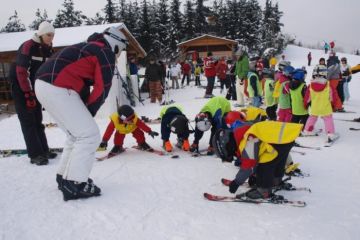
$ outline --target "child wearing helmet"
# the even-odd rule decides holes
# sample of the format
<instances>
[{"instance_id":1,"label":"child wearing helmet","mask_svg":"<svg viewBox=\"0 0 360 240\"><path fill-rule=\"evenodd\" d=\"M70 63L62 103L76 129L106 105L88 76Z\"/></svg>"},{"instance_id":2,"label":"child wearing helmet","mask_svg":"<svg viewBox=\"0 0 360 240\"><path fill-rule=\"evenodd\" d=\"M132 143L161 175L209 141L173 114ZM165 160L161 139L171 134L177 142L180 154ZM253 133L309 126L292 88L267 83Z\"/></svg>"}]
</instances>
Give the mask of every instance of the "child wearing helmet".
<instances>
[{"instance_id":1,"label":"child wearing helmet","mask_svg":"<svg viewBox=\"0 0 360 240\"><path fill-rule=\"evenodd\" d=\"M284 174L285 164L290 151L294 144L294 142L301 132L302 125L298 124L272 121L264 121L249 125L244 125L235 129L221 129L217 131L213 139L213 144L216 153L223 161L232 162L235 156L241 163L240 169L229 185L229 191L234 194L241 185L252 175L256 175L256 186L244 194L240 195L241 198L248 198L252 199L267 198L273 197L272 190L273 187L280 187Z\"/></svg>"},{"instance_id":2,"label":"child wearing helmet","mask_svg":"<svg viewBox=\"0 0 360 240\"><path fill-rule=\"evenodd\" d=\"M302 69L295 69L292 73L292 81L291 81L289 86L290 90L291 104L292 112L292 117L291 122L295 123L299 123L305 125L308 117L308 112L306 108L304 106L304 98L307 88L305 81L305 71Z\"/></svg>"},{"instance_id":3,"label":"child wearing helmet","mask_svg":"<svg viewBox=\"0 0 360 240\"><path fill-rule=\"evenodd\" d=\"M221 96L217 96L210 99L204 106L200 111L200 113L196 116L195 121L196 123L194 141L190 148L191 152L199 151L198 147L200 139L201 139L205 131L208 131L211 127L211 133L210 137L208 150L207 155L213 155L214 153L212 145L212 138L216 130L224 126L223 119L224 115L228 113L231 109L230 102L225 98Z\"/></svg>"},{"instance_id":4,"label":"child wearing helmet","mask_svg":"<svg viewBox=\"0 0 360 240\"><path fill-rule=\"evenodd\" d=\"M309 116L306 123L303 133L303 135L314 135L314 127L318 117L322 118L324 122L328 140L332 141L335 137L336 139L334 123L332 115L333 93L328 80L327 79L328 72L326 66L322 65L316 65L313 71L311 83L307 89L304 99L304 106L307 108L311 103L311 107L309 111Z\"/></svg>"},{"instance_id":5,"label":"child wearing helmet","mask_svg":"<svg viewBox=\"0 0 360 240\"><path fill-rule=\"evenodd\" d=\"M280 72L278 76L278 81L280 85L278 91L279 91L278 104L279 109L278 114L278 121L287 122L291 122L292 116L291 103L290 94L290 90L289 85L290 87L291 74L294 70L293 66L287 65L289 66L284 67L283 72Z\"/></svg>"},{"instance_id":6,"label":"child wearing helmet","mask_svg":"<svg viewBox=\"0 0 360 240\"><path fill-rule=\"evenodd\" d=\"M118 111L114 113L110 116L110 121L105 132L103 136L102 141L99 147L100 150L105 150L108 144L107 143L115 129L114 146L108 155L116 155L126 150L123 147L124 138L127 134L131 133L136 140L138 144L139 149L149 151L154 150L146 143L145 139L144 132L148 133L152 138L159 135L158 133L154 131L140 119L134 111L133 108L128 105L123 105L118 107Z\"/></svg>"},{"instance_id":7,"label":"child wearing helmet","mask_svg":"<svg viewBox=\"0 0 360 240\"><path fill-rule=\"evenodd\" d=\"M164 106L161 110L160 114L161 122L161 136L163 143L164 149L168 152L172 152L173 148L170 139L169 141L171 132L177 134L178 142L177 146L185 151L189 151L190 147L189 141L188 139L190 131L188 126L189 122L185 115L183 114L182 109L179 105L172 104L174 105Z\"/></svg>"},{"instance_id":8,"label":"child wearing helmet","mask_svg":"<svg viewBox=\"0 0 360 240\"><path fill-rule=\"evenodd\" d=\"M277 98L274 98L273 94L274 92L275 84L274 77L274 73L272 69L265 68L263 71L264 81L264 102L266 106L266 113L269 120L271 120L276 121L277 117L276 110L277 112Z\"/></svg>"}]
</instances>

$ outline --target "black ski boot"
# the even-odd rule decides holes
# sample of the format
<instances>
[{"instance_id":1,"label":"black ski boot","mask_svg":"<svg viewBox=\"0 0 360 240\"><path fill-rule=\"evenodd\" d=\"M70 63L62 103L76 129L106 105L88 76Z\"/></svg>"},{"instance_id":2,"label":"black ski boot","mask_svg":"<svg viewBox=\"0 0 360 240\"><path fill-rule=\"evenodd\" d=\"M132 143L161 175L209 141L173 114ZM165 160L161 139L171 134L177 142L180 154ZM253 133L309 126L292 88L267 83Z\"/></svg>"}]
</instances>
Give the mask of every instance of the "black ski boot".
<instances>
[{"instance_id":1,"label":"black ski boot","mask_svg":"<svg viewBox=\"0 0 360 240\"><path fill-rule=\"evenodd\" d=\"M271 192L271 188L262 188L258 187L260 188L255 188L251 189L245 193L245 196L250 199L265 199L270 198L272 194Z\"/></svg>"},{"instance_id":2,"label":"black ski boot","mask_svg":"<svg viewBox=\"0 0 360 240\"><path fill-rule=\"evenodd\" d=\"M89 184L88 182L81 182L81 183L69 180L62 179L62 185L61 190L63 194L64 201L72 200L82 198L87 198L91 197L100 196L101 194L101 189L98 187L93 183Z\"/></svg>"},{"instance_id":3,"label":"black ski boot","mask_svg":"<svg viewBox=\"0 0 360 240\"><path fill-rule=\"evenodd\" d=\"M115 145L109 153L108 155L110 156L114 156L119 154L125 151L125 150L122 146L116 145Z\"/></svg>"},{"instance_id":4,"label":"black ski boot","mask_svg":"<svg viewBox=\"0 0 360 240\"><path fill-rule=\"evenodd\" d=\"M49 159L53 159L57 157L58 154L54 152L49 151L45 153L44 156Z\"/></svg>"},{"instance_id":5,"label":"black ski boot","mask_svg":"<svg viewBox=\"0 0 360 240\"><path fill-rule=\"evenodd\" d=\"M139 143L138 147L140 150L147 151L153 151L153 149L145 142L144 142L140 144Z\"/></svg>"},{"instance_id":6,"label":"black ski boot","mask_svg":"<svg viewBox=\"0 0 360 240\"><path fill-rule=\"evenodd\" d=\"M34 158L31 158L30 161L31 164L35 164L39 166L42 165L47 165L48 163L48 158L43 155L40 155Z\"/></svg>"},{"instance_id":7,"label":"black ski boot","mask_svg":"<svg viewBox=\"0 0 360 240\"><path fill-rule=\"evenodd\" d=\"M62 186L62 183L63 179L62 175L58 174L56 174L56 181L58 185L58 189L61 190ZM89 184L93 184L93 180L90 178L88 178L87 183Z\"/></svg>"}]
</instances>

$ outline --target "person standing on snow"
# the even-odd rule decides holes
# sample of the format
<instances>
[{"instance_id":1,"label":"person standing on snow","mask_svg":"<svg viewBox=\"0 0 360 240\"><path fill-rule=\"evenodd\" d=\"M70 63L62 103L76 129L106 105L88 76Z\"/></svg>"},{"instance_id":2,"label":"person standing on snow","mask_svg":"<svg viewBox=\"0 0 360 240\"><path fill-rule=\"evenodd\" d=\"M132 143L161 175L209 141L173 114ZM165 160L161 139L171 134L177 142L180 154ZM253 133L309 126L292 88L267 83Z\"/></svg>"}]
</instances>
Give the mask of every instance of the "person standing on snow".
<instances>
[{"instance_id":1,"label":"person standing on snow","mask_svg":"<svg viewBox=\"0 0 360 240\"><path fill-rule=\"evenodd\" d=\"M9 78L11 82L12 97L14 98L15 107L20 123L25 142L28 155L32 164L40 165L44 165L48 164L48 160L56 157L57 153L50 153L45 132L45 128L42 122L42 107L37 98L34 91L35 77L36 72L39 68L53 53L52 44L55 31L54 27L48 22L44 21L39 25L38 30L31 39L23 43L20 47L17 53L16 62L11 66Z\"/></svg>"},{"instance_id":2,"label":"person standing on snow","mask_svg":"<svg viewBox=\"0 0 360 240\"><path fill-rule=\"evenodd\" d=\"M210 51L209 51L206 58L204 58L204 72L207 79L207 84L206 91L204 97L205 98L210 98L214 96L212 92L214 87L216 74L216 65L214 60L212 56L213 56L212 52Z\"/></svg>"},{"instance_id":3,"label":"person standing on snow","mask_svg":"<svg viewBox=\"0 0 360 240\"><path fill-rule=\"evenodd\" d=\"M308 64L308 66L311 66L312 56L310 51L307 56Z\"/></svg>"},{"instance_id":4,"label":"person standing on snow","mask_svg":"<svg viewBox=\"0 0 360 240\"><path fill-rule=\"evenodd\" d=\"M170 141L170 136L171 132L176 134L178 142L177 147L185 151L189 151L190 147L188 138L190 133L189 126L189 121L183 113L182 108L178 105L174 104L172 105L166 106L162 108L160 113L161 123L161 137L163 141L163 145L164 149L168 152L172 152L173 147Z\"/></svg>"},{"instance_id":5,"label":"person standing on snow","mask_svg":"<svg viewBox=\"0 0 360 240\"><path fill-rule=\"evenodd\" d=\"M340 96L342 100L342 102L347 101L349 100L350 96L349 88L349 84L352 78L351 66L347 63L347 58L343 57L342 59L341 57L341 71L343 86L343 92L342 96Z\"/></svg>"},{"instance_id":6,"label":"person standing on snow","mask_svg":"<svg viewBox=\"0 0 360 240\"><path fill-rule=\"evenodd\" d=\"M102 141L99 147L100 150L106 150L108 144L107 144L114 130L116 130L114 138L114 146L110 152L108 156L114 156L121 153L125 151L123 147L124 138L127 134L131 133L138 143L138 147L140 150L149 151L154 150L146 143L145 139L144 132L148 133L152 138L159 135L158 133L154 131L141 120L140 120L132 107L128 105L123 105L119 107L118 106L118 110L110 116L110 121L103 136Z\"/></svg>"},{"instance_id":7,"label":"person standing on snow","mask_svg":"<svg viewBox=\"0 0 360 240\"><path fill-rule=\"evenodd\" d=\"M236 90L237 100L236 107L244 107L245 105L244 95L246 95L247 91L247 79L249 68L249 60L247 55L244 51L240 50L238 50L235 55L239 57L238 58L235 65L235 74L237 77L236 86Z\"/></svg>"},{"instance_id":8,"label":"person standing on snow","mask_svg":"<svg viewBox=\"0 0 360 240\"><path fill-rule=\"evenodd\" d=\"M306 124L304 128L303 135L307 136L310 135L314 135L314 127L319 116L323 119L325 126L325 131L327 135L328 141L333 141L336 137L335 132L335 128L332 113L332 106L334 98L334 94L329 82L327 79L328 71L326 66L318 64L313 70L311 83L307 89L304 99L304 106L307 108L311 105L308 118Z\"/></svg>"},{"instance_id":9,"label":"person standing on snow","mask_svg":"<svg viewBox=\"0 0 360 240\"><path fill-rule=\"evenodd\" d=\"M114 26L106 29L103 33L95 33L88 38L86 42L82 42L65 48L60 51L43 64L36 74L35 92L39 100L56 121L67 136L57 177L58 187L62 192L65 201L75 199L99 196L101 192L100 188L95 185L89 177L95 157L95 153L100 141L100 134L98 126L93 118L107 97L111 86L115 70L115 63L121 52L127 47L128 43L126 36Z\"/></svg>"},{"instance_id":10,"label":"person standing on snow","mask_svg":"<svg viewBox=\"0 0 360 240\"><path fill-rule=\"evenodd\" d=\"M212 156L214 153L212 142L212 138L216 131L224 126L223 118L231 109L230 102L225 98L221 96L217 96L210 99L204 106L197 115L195 119L196 124L194 140L190 148L190 152L198 152L199 150L198 146L199 142L203 135L205 131L208 131L211 127L211 132L207 154Z\"/></svg>"},{"instance_id":11,"label":"person standing on snow","mask_svg":"<svg viewBox=\"0 0 360 240\"><path fill-rule=\"evenodd\" d=\"M309 115L307 110L304 106L304 98L307 88L305 81L305 73L303 69L295 69L291 75L292 76L292 80L289 85L290 91L291 104L292 112L292 118L290 122L303 124L305 126L306 123Z\"/></svg>"},{"instance_id":12,"label":"person standing on snow","mask_svg":"<svg viewBox=\"0 0 360 240\"><path fill-rule=\"evenodd\" d=\"M146 68L145 73L145 77L149 85L149 91L151 100L150 102L155 104L157 99L161 105L162 101L162 85L163 71L162 67L157 64L155 60L155 57L150 57L149 61L149 65Z\"/></svg>"}]
</instances>

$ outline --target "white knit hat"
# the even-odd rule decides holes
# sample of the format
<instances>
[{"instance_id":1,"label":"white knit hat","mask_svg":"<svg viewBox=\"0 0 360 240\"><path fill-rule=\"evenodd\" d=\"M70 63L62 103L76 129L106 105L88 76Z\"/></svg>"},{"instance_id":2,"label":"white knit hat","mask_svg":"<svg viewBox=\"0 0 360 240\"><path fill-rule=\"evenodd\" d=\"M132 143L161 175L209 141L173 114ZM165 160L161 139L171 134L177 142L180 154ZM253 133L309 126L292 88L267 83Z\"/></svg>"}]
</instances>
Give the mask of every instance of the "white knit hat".
<instances>
[{"instance_id":1,"label":"white knit hat","mask_svg":"<svg viewBox=\"0 0 360 240\"><path fill-rule=\"evenodd\" d=\"M37 35L39 36L49 33L55 33L55 29L52 24L46 21L41 22L38 28Z\"/></svg>"}]
</instances>

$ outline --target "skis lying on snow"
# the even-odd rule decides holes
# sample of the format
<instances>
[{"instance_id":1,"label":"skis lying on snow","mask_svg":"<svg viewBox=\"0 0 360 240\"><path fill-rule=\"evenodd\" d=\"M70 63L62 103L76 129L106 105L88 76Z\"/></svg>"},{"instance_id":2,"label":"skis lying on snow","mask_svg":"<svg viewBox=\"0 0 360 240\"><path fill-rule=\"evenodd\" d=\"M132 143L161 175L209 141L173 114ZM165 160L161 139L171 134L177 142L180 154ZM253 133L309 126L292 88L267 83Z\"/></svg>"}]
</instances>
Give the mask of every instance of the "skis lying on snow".
<instances>
[{"instance_id":1,"label":"skis lying on snow","mask_svg":"<svg viewBox=\"0 0 360 240\"><path fill-rule=\"evenodd\" d=\"M161 151L163 150L158 150L151 148L147 150L144 150L139 147L139 146L136 145L131 147L140 151L143 151L152 153L162 156L171 156L171 158L179 158L179 155L176 155L171 152Z\"/></svg>"},{"instance_id":2,"label":"skis lying on snow","mask_svg":"<svg viewBox=\"0 0 360 240\"><path fill-rule=\"evenodd\" d=\"M360 123L358 120L352 119L338 119L334 118L334 120L339 121L352 122Z\"/></svg>"},{"instance_id":3,"label":"skis lying on snow","mask_svg":"<svg viewBox=\"0 0 360 240\"><path fill-rule=\"evenodd\" d=\"M112 158L119 155L124 152L126 152L124 151L128 148L123 148L123 150L116 153L109 152L109 153L101 157L99 157L95 158L99 161L101 161Z\"/></svg>"},{"instance_id":4,"label":"skis lying on snow","mask_svg":"<svg viewBox=\"0 0 360 240\"><path fill-rule=\"evenodd\" d=\"M291 148L291 152L296 153L303 155L307 154L306 153L306 152L296 150L292 149Z\"/></svg>"},{"instance_id":5,"label":"skis lying on snow","mask_svg":"<svg viewBox=\"0 0 360 240\"><path fill-rule=\"evenodd\" d=\"M288 200L284 198L280 195L275 195L271 198L267 199L251 199L241 194L234 196L236 197L230 196L225 196L215 195L208 193L203 193L204 197L208 200L212 201L229 202L238 202L247 203L260 204L265 203L272 204L285 205L297 207L305 207L306 203L303 201L294 201Z\"/></svg>"},{"instance_id":6,"label":"skis lying on snow","mask_svg":"<svg viewBox=\"0 0 360 240\"><path fill-rule=\"evenodd\" d=\"M3 149L5 150L0 150L0 156L3 157L7 157L17 155L15 156L23 155L27 154L27 150L25 149ZM57 153L61 153L63 150L63 148L50 148L49 151L52 152Z\"/></svg>"},{"instance_id":7,"label":"skis lying on snow","mask_svg":"<svg viewBox=\"0 0 360 240\"><path fill-rule=\"evenodd\" d=\"M327 138L329 139L325 142L324 147L331 147L334 143L335 142L341 137L338 135L336 135L334 139Z\"/></svg>"},{"instance_id":8,"label":"skis lying on snow","mask_svg":"<svg viewBox=\"0 0 360 240\"><path fill-rule=\"evenodd\" d=\"M359 131L360 129L360 128L356 128L350 127L349 130L355 131Z\"/></svg>"},{"instance_id":9,"label":"skis lying on snow","mask_svg":"<svg viewBox=\"0 0 360 240\"><path fill-rule=\"evenodd\" d=\"M342 111L338 112L340 111L336 111L333 113L358 113L354 111Z\"/></svg>"},{"instance_id":10,"label":"skis lying on snow","mask_svg":"<svg viewBox=\"0 0 360 240\"><path fill-rule=\"evenodd\" d=\"M311 192L311 189L306 187L295 187L293 186L289 188L282 188L281 186L279 187L274 187L274 192L281 191L281 190L288 191L302 191ZM232 181L228 179L222 178L221 181L223 185L228 186L230 185ZM251 187L247 184L243 184L242 186L249 187L249 188ZM289 178L288 178L283 181L285 182L289 180Z\"/></svg>"},{"instance_id":11,"label":"skis lying on snow","mask_svg":"<svg viewBox=\"0 0 360 240\"><path fill-rule=\"evenodd\" d=\"M310 149L319 150L322 148L318 147L315 147L303 145L295 142L294 147L303 148Z\"/></svg>"}]
</instances>

